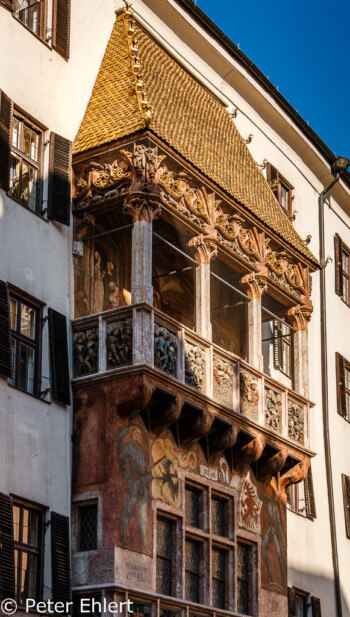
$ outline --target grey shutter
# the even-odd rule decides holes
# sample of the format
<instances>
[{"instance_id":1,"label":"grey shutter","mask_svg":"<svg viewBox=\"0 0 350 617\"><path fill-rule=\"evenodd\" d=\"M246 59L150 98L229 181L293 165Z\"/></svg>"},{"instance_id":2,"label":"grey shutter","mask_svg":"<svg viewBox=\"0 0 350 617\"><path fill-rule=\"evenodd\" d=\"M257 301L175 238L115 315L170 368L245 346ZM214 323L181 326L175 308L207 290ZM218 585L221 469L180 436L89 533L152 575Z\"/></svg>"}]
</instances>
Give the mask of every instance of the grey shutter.
<instances>
[{"instance_id":1,"label":"grey shutter","mask_svg":"<svg viewBox=\"0 0 350 617\"><path fill-rule=\"evenodd\" d=\"M52 566L53 598L54 602L69 602L71 596L70 573L70 553L69 530L69 517L53 512L51 514L51 530L52 552Z\"/></svg>"},{"instance_id":2,"label":"grey shutter","mask_svg":"<svg viewBox=\"0 0 350 617\"><path fill-rule=\"evenodd\" d=\"M7 377L11 377L12 370L11 361L11 340L10 319L9 296L7 284L3 281L0 281L0 375Z\"/></svg>"},{"instance_id":3,"label":"grey shutter","mask_svg":"<svg viewBox=\"0 0 350 617\"><path fill-rule=\"evenodd\" d=\"M344 474L342 474L343 495L345 519L346 533L347 538L350 538L350 478Z\"/></svg>"},{"instance_id":4,"label":"grey shutter","mask_svg":"<svg viewBox=\"0 0 350 617\"><path fill-rule=\"evenodd\" d=\"M319 598L313 596L311 599L312 613L312 617L322 617L321 609L321 605L320 600Z\"/></svg>"},{"instance_id":5,"label":"grey shutter","mask_svg":"<svg viewBox=\"0 0 350 617\"><path fill-rule=\"evenodd\" d=\"M312 520L316 518L316 507L314 493L313 481L311 463L304 482L305 498L306 514L308 518L312 519Z\"/></svg>"},{"instance_id":6,"label":"grey shutter","mask_svg":"<svg viewBox=\"0 0 350 617\"><path fill-rule=\"evenodd\" d=\"M66 317L53 309L49 308L48 312L49 320L50 353L51 365L52 395L54 400L70 406L70 388L69 365L67 331L67 322Z\"/></svg>"},{"instance_id":7,"label":"grey shutter","mask_svg":"<svg viewBox=\"0 0 350 617\"><path fill-rule=\"evenodd\" d=\"M338 413L345 418L347 414L346 409L346 404L345 381L345 358L338 353L336 353L336 370L337 392L337 407Z\"/></svg>"},{"instance_id":8,"label":"grey shutter","mask_svg":"<svg viewBox=\"0 0 350 617\"><path fill-rule=\"evenodd\" d=\"M51 133L50 140L49 190L48 201L48 218L69 226L70 222L71 198L71 142L55 133Z\"/></svg>"},{"instance_id":9,"label":"grey shutter","mask_svg":"<svg viewBox=\"0 0 350 617\"><path fill-rule=\"evenodd\" d=\"M15 580L14 557L13 528L13 521L12 500L10 496L0 493L0 600L15 597Z\"/></svg>"},{"instance_id":10,"label":"grey shutter","mask_svg":"<svg viewBox=\"0 0 350 617\"><path fill-rule=\"evenodd\" d=\"M66 59L69 59L70 37L70 0L54 0L53 11L53 48Z\"/></svg>"},{"instance_id":11,"label":"grey shutter","mask_svg":"<svg viewBox=\"0 0 350 617\"><path fill-rule=\"evenodd\" d=\"M288 587L288 617L296 617L296 599L295 590L292 588Z\"/></svg>"},{"instance_id":12,"label":"grey shutter","mask_svg":"<svg viewBox=\"0 0 350 617\"><path fill-rule=\"evenodd\" d=\"M335 234L335 283L336 293L341 296L343 295L343 282L342 259L342 242L338 234Z\"/></svg>"},{"instance_id":13,"label":"grey shutter","mask_svg":"<svg viewBox=\"0 0 350 617\"><path fill-rule=\"evenodd\" d=\"M0 187L6 191L10 190L9 189L10 159L11 130L12 124L13 104L9 98L5 95L3 91L0 91Z\"/></svg>"}]
</instances>

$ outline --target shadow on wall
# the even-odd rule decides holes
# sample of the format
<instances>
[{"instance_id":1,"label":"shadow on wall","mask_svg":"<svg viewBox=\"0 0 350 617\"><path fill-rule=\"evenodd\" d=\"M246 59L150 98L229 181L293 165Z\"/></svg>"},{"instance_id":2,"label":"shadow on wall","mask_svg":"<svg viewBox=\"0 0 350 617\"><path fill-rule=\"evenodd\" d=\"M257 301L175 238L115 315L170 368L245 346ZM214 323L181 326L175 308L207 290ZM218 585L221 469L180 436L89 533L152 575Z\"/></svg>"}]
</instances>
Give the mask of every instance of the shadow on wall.
<instances>
[{"instance_id":1,"label":"shadow on wall","mask_svg":"<svg viewBox=\"0 0 350 617\"><path fill-rule=\"evenodd\" d=\"M316 575L309 571L302 571L294 568L288 567L288 586L293 587L298 590L303 591L310 595L310 603L311 601L311 596L320 597L322 616L327 617L331 617L336 616L334 581L324 576ZM341 590L343 617L350 617L350 607L342 588ZM311 607L309 607L308 616L312 614ZM343 574L343 578L349 575L344 572ZM349 590L347 595L349 596Z\"/></svg>"}]
</instances>

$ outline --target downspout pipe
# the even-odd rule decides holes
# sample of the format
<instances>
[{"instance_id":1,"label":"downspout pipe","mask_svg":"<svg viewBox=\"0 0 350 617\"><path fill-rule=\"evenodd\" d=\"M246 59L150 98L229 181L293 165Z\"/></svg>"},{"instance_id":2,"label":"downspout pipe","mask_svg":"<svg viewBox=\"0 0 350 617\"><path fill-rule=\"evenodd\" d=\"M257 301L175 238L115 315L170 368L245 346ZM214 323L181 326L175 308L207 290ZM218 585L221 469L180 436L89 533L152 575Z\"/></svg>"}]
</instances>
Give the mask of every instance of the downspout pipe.
<instances>
[{"instance_id":1,"label":"downspout pipe","mask_svg":"<svg viewBox=\"0 0 350 617\"><path fill-rule=\"evenodd\" d=\"M324 209L326 197L329 192L339 180L341 173L337 172L331 181L319 195L319 234L321 271L320 276L320 299L321 321L321 363L322 397L323 425L325 456L327 488L329 509L332 555L334 578L335 603L336 613L336 617L343 617L340 581L335 514L333 482L329 427L329 407L328 384L328 368L326 302L326 277L325 268L327 264L325 256L325 222Z\"/></svg>"}]
</instances>

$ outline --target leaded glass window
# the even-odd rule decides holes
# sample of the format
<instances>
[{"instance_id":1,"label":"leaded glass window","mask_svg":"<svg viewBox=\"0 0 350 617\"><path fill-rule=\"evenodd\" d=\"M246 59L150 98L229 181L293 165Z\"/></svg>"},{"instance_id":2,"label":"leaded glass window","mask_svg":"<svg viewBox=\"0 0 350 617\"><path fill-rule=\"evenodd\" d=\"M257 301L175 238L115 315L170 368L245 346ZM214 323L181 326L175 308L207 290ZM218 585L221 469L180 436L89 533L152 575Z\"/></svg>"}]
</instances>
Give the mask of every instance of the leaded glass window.
<instances>
[{"instance_id":1,"label":"leaded glass window","mask_svg":"<svg viewBox=\"0 0 350 617\"><path fill-rule=\"evenodd\" d=\"M83 506L79 507L80 519L80 551L88 551L97 549L97 504L91 504Z\"/></svg>"},{"instance_id":2,"label":"leaded glass window","mask_svg":"<svg viewBox=\"0 0 350 617\"><path fill-rule=\"evenodd\" d=\"M237 612L244 614L249 614L249 598L250 576L250 562L251 548L248 544L238 543L237 546Z\"/></svg>"},{"instance_id":3,"label":"leaded glass window","mask_svg":"<svg viewBox=\"0 0 350 617\"><path fill-rule=\"evenodd\" d=\"M212 551L212 604L214 607L224 609L225 607L225 583L226 561L226 551L218 548L213 548Z\"/></svg>"},{"instance_id":4,"label":"leaded glass window","mask_svg":"<svg viewBox=\"0 0 350 617\"><path fill-rule=\"evenodd\" d=\"M199 573L200 551L201 548L200 543L186 538L185 547L185 600L199 603Z\"/></svg>"},{"instance_id":5,"label":"leaded glass window","mask_svg":"<svg viewBox=\"0 0 350 617\"><path fill-rule=\"evenodd\" d=\"M157 569L156 576L157 592L163 595L172 595L172 567L173 545L173 521L163 517L158 517L157 526Z\"/></svg>"},{"instance_id":6,"label":"leaded glass window","mask_svg":"<svg viewBox=\"0 0 350 617\"><path fill-rule=\"evenodd\" d=\"M226 510L227 502L214 496L211 500L211 517L212 533L221 536L226 536Z\"/></svg>"},{"instance_id":7,"label":"leaded glass window","mask_svg":"<svg viewBox=\"0 0 350 617\"><path fill-rule=\"evenodd\" d=\"M200 527L200 500L201 492L194 488L190 487L186 487L185 494L185 518L186 524L198 528Z\"/></svg>"}]
</instances>

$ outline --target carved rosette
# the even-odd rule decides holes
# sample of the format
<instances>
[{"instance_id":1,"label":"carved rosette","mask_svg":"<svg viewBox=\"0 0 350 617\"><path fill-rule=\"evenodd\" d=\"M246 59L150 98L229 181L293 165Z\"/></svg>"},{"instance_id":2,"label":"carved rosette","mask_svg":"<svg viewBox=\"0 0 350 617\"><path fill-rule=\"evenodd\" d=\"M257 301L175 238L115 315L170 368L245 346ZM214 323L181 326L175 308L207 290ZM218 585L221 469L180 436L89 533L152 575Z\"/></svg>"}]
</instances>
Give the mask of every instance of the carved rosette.
<instances>
[{"instance_id":1,"label":"carved rosette","mask_svg":"<svg viewBox=\"0 0 350 617\"><path fill-rule=\"evenodd\" d=\"M165 327L156 323L154 326L154 363L155 367L163 371L173 377L177 377L178 349L178 337Z\"/></svg>"},{"instance_id":2,"label":"carved rosette","mask_svg":"<svg viewBox=\"0 0 350 617\"><path fill-rule=\"evenodd\" d=\"M241 413L247 416L256 421L258 420L259 402L259 386L258 381L245 371L240 371L240 407Z\"/></svg>"},{"instance_id":3,"label":"carved rosette","mask_svg":"<svg viewBox=\"0 0 350 617\"><path fill-rule=\"evenodd\" d=\"M282 428L282 397L280 392L276 391L271 388L265 387L265 407L264 411L265 419L265 426L275 431L280 433Z\"/></svg>"},{"instance_id":4,"label":"carved rosette","mask_svg":"<svg viewBox=\"0 0 350 617\"><path fill-rule=\"evenodd\" d=\"M107 327L106 345L107 365L108 369L116 368L127 365L132 364L132 318L123 318L109 323Z\"/></svg>"},{"instance_id":5,"label":"carved rosette","mask_svg":"<svg viewBox=\"0 0 350 617\"><path fill-rule=\"evenodd\" d=\"M302 405L291 399L288 399L288 436L292 439L299 442L299 443L304 444L304 437L305 419L304 408Z\"/></svg>"},{"instance_id":6,"label":"carved rosette","mask_svg":"<svg viewBox=\"0 0 350 617\"><path fill-rule=\"evenodd\" d=\"M186 340L185 345L185 383L203 392L205 391L206 383L206 370L205 351L200 347Z\"/></svg>"},{"instance_id":7,"label":"carved rosette","mask_svg":"<svg viewBox=\"0 0 350 617\"><path fill-rule=\"evenodd\" d=\"M224 405L232 408L233 402L233 370L234 372L233 364L226 361L214 354L213 361L213 376L214 398Z\"/></svg>"}]
</instances>

